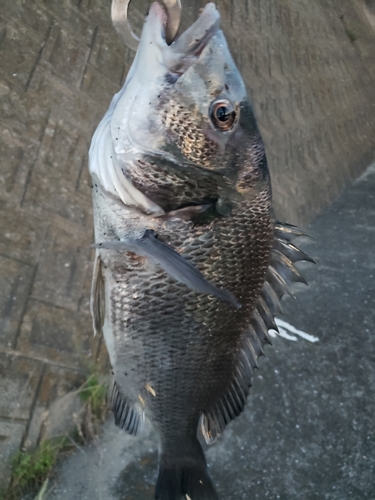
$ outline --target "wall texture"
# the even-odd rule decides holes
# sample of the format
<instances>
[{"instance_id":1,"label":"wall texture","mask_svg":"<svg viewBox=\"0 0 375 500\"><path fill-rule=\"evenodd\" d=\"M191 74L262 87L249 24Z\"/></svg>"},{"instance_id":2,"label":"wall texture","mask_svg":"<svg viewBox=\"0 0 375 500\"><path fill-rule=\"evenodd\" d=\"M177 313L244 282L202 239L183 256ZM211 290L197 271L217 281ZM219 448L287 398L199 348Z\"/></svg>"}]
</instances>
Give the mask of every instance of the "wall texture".
<instances>
[{"instance_id":1,"label":"wall texture","mask_svg":"<svg viewBox=\"0 0 375 500\"><path fill-rule=\"evenodd\" d=\"M110 24L110 0L0 0L0 228L0 478L6 478L9 473L6 463L10 453L20 446L32 445L55 430L63 410L59 402L83 382L89 364L97 360L105 366L106 355L100 339L93 337L88 307L91 272L92 215L90 181L87 169L87 152L90 139L113 94L120 88L133 56L120 42ZM248 85L265 143L273 180L276 212L279 218L304 224L319 212L375 158L375 9L373 0L240 0L221 0L216 3L222 15L222 25L236 61ZM183 0L185 27L195 19L204 1ZM145 0L133 0L132 17L138 28L149 5Z\"/></svg>"}]
</instances>

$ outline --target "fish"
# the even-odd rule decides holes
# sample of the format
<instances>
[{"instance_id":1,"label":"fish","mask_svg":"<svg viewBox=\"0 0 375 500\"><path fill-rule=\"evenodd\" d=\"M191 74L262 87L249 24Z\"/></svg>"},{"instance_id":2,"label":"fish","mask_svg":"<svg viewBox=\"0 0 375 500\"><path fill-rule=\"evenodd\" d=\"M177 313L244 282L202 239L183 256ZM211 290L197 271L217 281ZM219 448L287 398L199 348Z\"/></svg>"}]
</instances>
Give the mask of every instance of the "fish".
<instances>
[{"instance_id":1,"label":"fish","mask_svg":"<svg viewBox=\"0 0 375 500\"><path fill-rule=\"evenodd\" d=\"M213 3L208 3L194 23L171 43L166 42L167 15L160 3L153 3L144 24L138 49L122 89L116 94L93 136L89 153L89 168L92 179L95 239L95 253L91 300L94 332L104 334L113 374L109 397L116 425L133 435L137 434L148 418L159 439L158 476L155 489L155 500L215 500L219 497L208 473L203 444L211 445L221 436L226 426L244 410L254 372L267 344L271 344L269 329L277 329L273 316L282 311L280 300L294 282L305 282L294 263L311 259L292 242L304 233L294 226L277 222L273 213L271 185L264 146L243 80L231 55L220 24L220 14Z\"/></svg>"}]
</instances>

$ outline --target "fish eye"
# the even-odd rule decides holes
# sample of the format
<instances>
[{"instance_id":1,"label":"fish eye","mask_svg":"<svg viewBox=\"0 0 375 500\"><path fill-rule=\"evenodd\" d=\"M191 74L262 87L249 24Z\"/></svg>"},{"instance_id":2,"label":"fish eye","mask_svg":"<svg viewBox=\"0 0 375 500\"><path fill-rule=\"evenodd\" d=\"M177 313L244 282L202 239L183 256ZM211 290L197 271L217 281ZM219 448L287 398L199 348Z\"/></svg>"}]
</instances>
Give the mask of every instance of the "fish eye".
<instances>
[{"instance_id":1,"label":"fish eye","mask_svg":"<svg viewBox=\"0 0 375 500\"><path fill-rule=\"evenodd\" d=\"M210 117L213 124L215 128L223 131L227 131L231 129L236 119L236 112L231 102L226 100L221 100L212 102L210 109Z\"/></svg>"}]
</instances>

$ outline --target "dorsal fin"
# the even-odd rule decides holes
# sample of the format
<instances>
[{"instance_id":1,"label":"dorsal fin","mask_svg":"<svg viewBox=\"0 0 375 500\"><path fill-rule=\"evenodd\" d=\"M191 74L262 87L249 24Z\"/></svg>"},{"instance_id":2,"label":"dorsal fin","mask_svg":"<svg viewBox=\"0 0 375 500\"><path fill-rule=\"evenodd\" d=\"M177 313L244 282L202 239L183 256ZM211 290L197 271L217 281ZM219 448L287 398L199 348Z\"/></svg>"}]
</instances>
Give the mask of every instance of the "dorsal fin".
<instances>
[{"instance_id":1,"label":"dorsal fin","mask_svg":"<svg viewBox=\"0 0 375 500\"><path fill-rule=\"evenodd\" d=\"M238 356L238 362L232 378L226 390L212 407L207 409L202 415L201 422L201 431L208 445L214 442L220 435L228 423L243 411L250 388L254 369L258 367L257 361L260 356L264 355L263 346L271 341L268 330L272 329L277 330L274 318L276 314L282 312L280 301L283 295L291 293L289 286L296 282L307 283L293 263L300 261L315 262L291 242L295 237L307 236L294 226L277 222L275 226L274 237L274 243L271 255L269 268L266 275L266 280L262 288L257 302L254 309L250 323L244 334Z\"/></svg>"}]
</instances>

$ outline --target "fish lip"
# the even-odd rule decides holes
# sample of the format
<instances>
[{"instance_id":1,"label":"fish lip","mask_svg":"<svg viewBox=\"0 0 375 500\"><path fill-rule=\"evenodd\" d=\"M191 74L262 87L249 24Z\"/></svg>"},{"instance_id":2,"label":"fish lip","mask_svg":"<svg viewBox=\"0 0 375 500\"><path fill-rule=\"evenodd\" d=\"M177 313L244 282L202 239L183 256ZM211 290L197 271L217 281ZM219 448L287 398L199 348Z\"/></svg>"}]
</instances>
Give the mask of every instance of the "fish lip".
<instances>
[{"instance_id":1,"label":"fish lip","mask_svg":"<svg viewBox=\"0 0 375 500\"><path fill-rule=\"evenodd\" d=\"M165 10L162 5L158 2L153 2L149 10L148 15L146 19L147 26L146 31L151 31L151 38L153 37L155 42L159 42L159 44L163 45L167 45L166 40L166 36L167 14ZM143 37L144 37L144 33L142 33L141 42Z\"/></svg>"},{"instance_id":2,"label":"fish lip","mask_svg":"<svg viewBox=\"0 0 375 500\"><path fill-rule=\"evenodd\" d=\"M203 9L196 21L173 42L171 46L172 50L179 53L189 55L196 55L202 51L209 41L220 28L220 15L214 3L208 3Z\"/></svg>"},{"instance_id":3,"label":"fish lip","mask_svg":"<svg viewBox=\"0 0 375 500\"><path fill-rule=\"evenodd\" d=\"M177 64L179 59L183 59L199 55L211 39L220 28L220 15L214 3L208 3L203 9L196 21L180 35L169 45L166 40L166 36L167 16L166 12L160 3L154 2L150 8L147 20L147 24L141 38L141 44L143 38L148 43L154 43L161 49L166 66L170 68Z\"/></svg>"}]
</instances>

